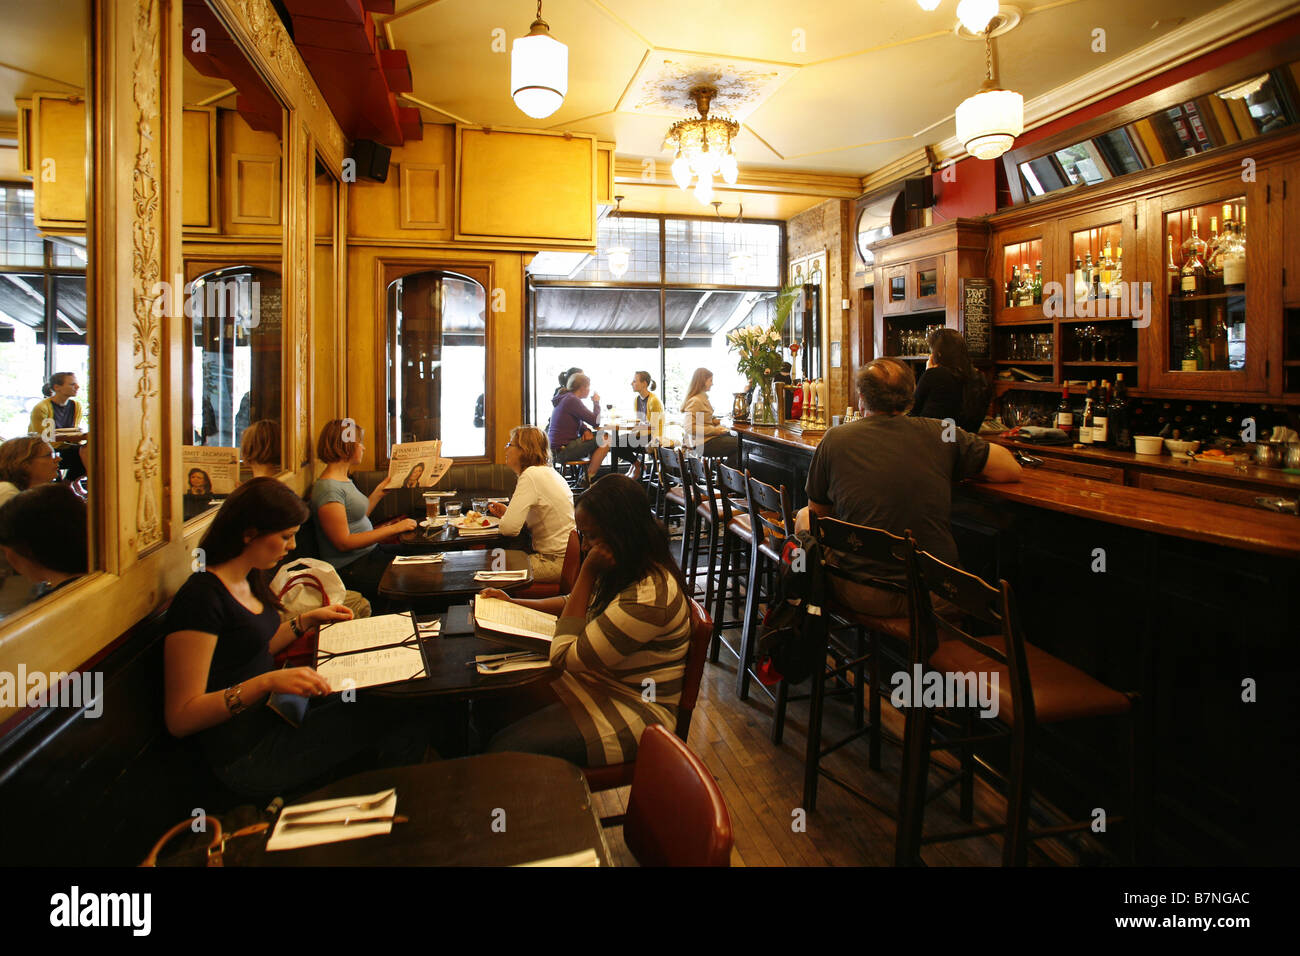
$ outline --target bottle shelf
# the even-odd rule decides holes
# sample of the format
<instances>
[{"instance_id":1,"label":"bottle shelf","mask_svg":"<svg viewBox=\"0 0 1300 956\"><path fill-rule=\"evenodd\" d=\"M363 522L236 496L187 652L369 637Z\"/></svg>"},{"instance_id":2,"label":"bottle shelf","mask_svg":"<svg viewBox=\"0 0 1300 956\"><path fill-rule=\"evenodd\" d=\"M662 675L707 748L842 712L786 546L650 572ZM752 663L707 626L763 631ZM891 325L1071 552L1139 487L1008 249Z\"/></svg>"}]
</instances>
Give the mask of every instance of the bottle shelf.
<instances>
[{"instance_id":1,"label":"bottle shelf","mask_svg":"<svg viewBox=\"0 0 1300 956\"><path fill-rule=\"evenodd\" d=\"M1072 324L1088 324L1122 322L1133 323L1133 316L1096 316L1091 318L1077 317L1063 317L1058 320L1061 325ZM1110 300L1101 299L1103 300L1092 300L1099 302L1106 302Z\"/></svg>"},{"instance_id":2,"label":"bottle shelf","mask_svg":"<svg viewBox=\"0 0 1300 956\"><path fill-rule=\"evenodd\" d=\"M902 355L884 356L887 358L899 361L928 361L930 357L929 353L919 355Z\"/></svg>"},{"instance_id":3,"label":"bottle shelf","mask_svg":"<svg viewBox=\"0 0 1300 956\"><path fill-rule=\"evenodd\" d=\"M1101 367L1137 367L1139 362L1133 361L1108 361L1099 360L1095 361L1063 361L1061 365L1073 367L1078 366Z\"/></svg>"},{"instance_id":4,"label":"bottle shelf","mask_svg":"<svg viewBox=\"0 0 1300 956\"><path fill-rule=\"evenodd\" d=\"M1243 291L1203 294L1190 296L1176 295L1168 295L1169 302L1178 302L1193 303L1201 301L1222 300L1234 298L1245 298L1247 292Z\"/></svg>"},{"instance_id":5,"label":"bottle shelf","mask_svg":"<svg viewBox=\"0 0 1300 956\"><path fill-rule=\"evenodd\" d=\"M1021 365L1050 366L1054 364L1053 360L1032 360L1010 359L995 359L994 364L1013 365Z\"/></svg>"}]
</instances>

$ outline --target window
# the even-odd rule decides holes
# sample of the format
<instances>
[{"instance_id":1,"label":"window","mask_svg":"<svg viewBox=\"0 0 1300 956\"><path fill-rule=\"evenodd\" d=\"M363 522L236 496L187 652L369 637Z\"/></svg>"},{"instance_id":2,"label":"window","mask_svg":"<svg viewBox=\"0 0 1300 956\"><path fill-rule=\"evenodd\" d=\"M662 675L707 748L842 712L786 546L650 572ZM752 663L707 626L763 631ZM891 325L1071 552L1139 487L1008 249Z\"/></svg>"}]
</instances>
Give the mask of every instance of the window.
<instances>
[{"instance_id":1,"label":"window","mask_svg":"<svg viewBox=\"0 0 1300 956\"><path fill-rule=\"evenodd\" d=\"M619 226L603 219L596 254L542 253L530 265L529 332L530 422L546 427L561 374L571 368L583 368L606 409L629 414L634 410L633 376L636 371L650 372L669 421L677 420L679 406L695 368L705 367L715 374L711 400L720 415L731 409L732 393L746 387L726 342L726 333L742 325L768 323L773 318L784 243L784 224L624 215ZM608 251L619 245L629 250L630 269L616 282L608 271Z\"/></svg>"},{"instance_id":2,"label":"window","mask_svg":"<svg viewBox=\"0 0 1300 956\"><path fill-rule=\"evenodd\" d=\"M33 189L25 186L0 184L0 439L28 434L31 410L42 397L42 386L54 372L74 372L81 387L77 400L82 409L84 428L90 416L89 351L86 335L86 310L85 249L83 237L47 237L36 230L33 220Z\"/></svg>"},{"instance_id":3,"label":"window","mask_svg":"<svg viewBox=\"0 0 1300 956\"><path fill-rule=\"evenodd\" d=\"M436 270L404 275L388 285L389 312L386 386L388 410L388 444L440 440L445 458L481 457L487 454L486 337L486 295L484 282L468 275Z\"/></svg>"}]
</instances>

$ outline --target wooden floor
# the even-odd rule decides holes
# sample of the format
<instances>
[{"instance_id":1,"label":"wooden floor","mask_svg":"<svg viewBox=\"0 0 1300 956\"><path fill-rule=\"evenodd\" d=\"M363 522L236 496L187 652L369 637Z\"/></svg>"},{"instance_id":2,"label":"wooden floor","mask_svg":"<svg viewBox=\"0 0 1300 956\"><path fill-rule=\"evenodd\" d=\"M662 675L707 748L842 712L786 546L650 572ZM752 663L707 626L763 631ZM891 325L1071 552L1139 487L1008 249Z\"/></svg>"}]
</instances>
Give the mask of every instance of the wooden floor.
<instances>
[{"instance_id":1,"label":"wooden floor","mask_svg":"<svg viewBox=\"0 0 1300 956\"><path fill-rule=\"evenodd\" d=\"M739 701L735 693L736 659L723 648L719 664L705 665L699 703L694 714L688 743L718 781L730 815L734 834L733 866L893 865L895 828L892 816L867 804L823 777L819 784L815 812L797 815L802 798L807 700L789 704L783 745L776 747L770 740L772 703L759 687L752 690L749 701ZM896 807L901 750L887 741L883 746L881 771L869 770L865 737L828 756L822 764L872 796L881 806ZM929 846L922 851L924 861L931 866L1000 866L1002 838L993 836ZM957 814L957 793L954 787L931 802L926 810L925 831L928 835L966 826ZM823 742L840 738L852 729L852 700L843 697L827 701ZM1031 845L1029 865L1079 865L1074 846L1052 840ZM1002 797L976 777L974 820L977 825L999 822L1006 810ZM624 812L628 789L595 794L596 811L603 816ZM611 850L620 865L637 865L622 839L621 828L607 830ZM889 706L887 696L882 703L882 726L902 738L902 715ZM946 778L940 770L933 769L931 788ZM796 833L795 821L806 815L806 829ZM948 754L936 754L936 762L952 764ZM806 693L809 681L794 689ZM730 631L738 645L739 630Z\"/></svg>"}]
</instances>

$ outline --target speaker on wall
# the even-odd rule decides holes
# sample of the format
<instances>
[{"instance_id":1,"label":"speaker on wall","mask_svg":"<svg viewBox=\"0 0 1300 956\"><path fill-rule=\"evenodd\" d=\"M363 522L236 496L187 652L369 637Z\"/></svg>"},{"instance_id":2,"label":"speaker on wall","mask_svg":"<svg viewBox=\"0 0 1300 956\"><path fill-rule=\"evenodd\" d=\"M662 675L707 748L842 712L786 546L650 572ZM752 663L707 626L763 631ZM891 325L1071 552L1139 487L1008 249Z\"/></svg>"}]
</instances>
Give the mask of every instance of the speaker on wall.
<instances>
[{"instance_id":1,"label":"speaker on wall","mask_svg":"<svg viewBox=\"0 0 1300 956\"><path fill-rule=\"evenodd\" d=\"M904 185L905 207L910 210L918 210L927 208L934 205L933 181L930 176L906 179Z\"/></svg>"},{"instance_id":2,"label":"speaker on wall","mask_svg":"<svg viewBox=\"0 0 1300 956\"><path fill-rule=\"evenodd\" d=\"M368 140L356 140L353 144L353 158L356 164L356 174L358 178L382 183L386 181L391 154L391 149L376 142Z\"/></svg>"}]
</instances>

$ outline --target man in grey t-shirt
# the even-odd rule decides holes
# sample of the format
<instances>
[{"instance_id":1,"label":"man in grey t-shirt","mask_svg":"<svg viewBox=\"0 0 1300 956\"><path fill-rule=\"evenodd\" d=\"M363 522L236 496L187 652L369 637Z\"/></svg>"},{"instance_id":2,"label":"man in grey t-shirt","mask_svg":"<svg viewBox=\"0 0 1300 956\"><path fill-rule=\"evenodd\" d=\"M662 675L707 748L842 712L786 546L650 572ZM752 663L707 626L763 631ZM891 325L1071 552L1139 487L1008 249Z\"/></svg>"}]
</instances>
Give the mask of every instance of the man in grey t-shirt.
<instances>
[{"instance_id":1,"label":"man in grey t-shirt","mask_svg":"<svg viewBox=\"0 0 1300 956\"><path fill-rule=\"evenodd\" d=\"M810 509L818 514L888 531L899 536L909 529L922 549L953 565L959 564L950 525L952 484L972 477L997 482L1019 481L1021 468L1007 449L988 443L956 426L952 421L907 417L915 387L915 376L905 364L889 359L877 359L858 372L857 386L863 419L828 430L813 457L806 487ZM899 617L907 613L904 596L862 585L838 597L867 614ZM843 568L903 583L904 575L897 567L871 567L844 562ZM799 528L808 526L806 512L799 513Z\"/></svg>"}]
</instances>

